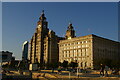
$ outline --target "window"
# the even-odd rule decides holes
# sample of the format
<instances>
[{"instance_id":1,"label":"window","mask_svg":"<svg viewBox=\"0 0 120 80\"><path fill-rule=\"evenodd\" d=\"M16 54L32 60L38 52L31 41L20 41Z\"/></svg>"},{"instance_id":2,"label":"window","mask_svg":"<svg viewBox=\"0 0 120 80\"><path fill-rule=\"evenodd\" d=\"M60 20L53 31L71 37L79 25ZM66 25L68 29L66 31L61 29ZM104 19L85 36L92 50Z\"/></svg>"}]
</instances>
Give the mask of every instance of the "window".
<instances>
[{"instance_id":1,"label":"window","mask_svg":"<svg viewBox=\"0 0 120 80\"><path fill-rule=\"evenodd\" d=\"M76 50L76 53L78 53L78 50Z\"/></svg>"},{"instance_id":2,"label":"window","mask_svg":"<svg viewBox=\"0 0 120 80\"><path fill-rule=\"evenodd\" d=\"M64 57L66 57L66 53L64 53Z\"/></svg>"},{"instance_id":3,"label":"window","mask_svg":"<svg viewBox=\"0 0 120 80\"><path fill-rule=\"evenodd\" d=\"M78 42L75 43L78 44Z\"/></svg>"},{"instance_id":4,"label":"window","mask_svg":"<svg viewBox=\"0 0 120 80\"><path fill-rule=\"evenodd\" d=\"M2 55L2 59L4 60L7 59L8 56L6 55Z\"/></svg>"},{"instance_id":5,"label":"window","mask_svg":"<svg viewBox=\"0 0 120 80\"><path fill-rule=\"evenodd\" d=\"M89 49L86 49L86 53L88 50Z\"/></svg>"},{"instance_id":6,"label":"window","mask_svg":"<svg viewBox=\"0 0 120 80\"><path fill-rule=\"evenodd\" d=\"M84 47L84 45L81 46Z\"/></svg>"},{"instance_id":7,"label":"window","mask_svg":"<svg viewBox=\"0 0 120 80\"><path fill-rule=\"evenodd\" d=\"M84 42L85 41L82 41L82 45Z\"/></svg>"},{"instance_id":8,"label":"window","mask_svg":"<svg viewBox=\"0 0 120 80\"><path fill-rule=\"evenodd\" d=\"M85 55L86 57L86 52L84 53Z\"/></svg>"},{"instance_id":9,"label":"window","mask_svg":"<svg viewBox=\"0 0 120 80\"><path fill-rule=\"evenodd\" d=\"M75 57L76 52L75 54L74 52L73 57Z\"/></svg>"},{"instance_id":10,"label":"window","mask_svg":"<svg viewBox=\"0 0 120 80\"><path fill-rule=\"evenodd\" d=\"M74 53L76 53L76 50L74 50Z\"/></svg>"},{"instance_id":11,"label":"window","mask_svg":"<svg viewBox=\"0 0 120 80\"><path fill-rule=\"evenodd\" d=\"M90 41L91 40L87 41L90 42Z\"/></svg>"},{"instance_id":12,"label":"window","mask_svg":"<svg viewBox=\"0 0 120 80\"><path fill-rule=\"evenodd\" d=\"M70 52L71 53L73 53L72 49Z\"/></svg>"},{"instance_id":13,"label":"window","mask_svg":"<svg viewBox=\"0 0 120 80\"><path fill-rule=\"evenodd\" d=\"M86 43L86 41L83 42Z\"/></svg>"},{"instance_id":14,"label":"window","mask_svg":"<svg viewBox=\"0 0 120 80\"><path fill-rule=\"evenodd\" d=\"M74 56L72 52L71 57L73 57Z\"/></svg>"},{"instance_id":15,"label":"window","mask_svg":"<svg viewBox=\"0 0 120 80\"><path fill-rule=\"evenodd\" d=\"M77 56L77 53L75 53L75 56Z\"/></svg>"},{"instance_id":16,"label":"window","mask_svg":"<svg viewBox=\"0 0 120 80\"><path fill-rule=\"evenodd\" d=\"M72 47L69 48L72 49Z\"/></svg>"},{"instance_id":17,"label":"window","mask_svg":"<svg viewBox=\"0 0 120 80\"><path fill-rule=\"evenodd\" d=\"M79 49L81 46L78 46Z\"/></svg>"},{"instance_id":18,"label":"window","mask_svg":"<svg viewBox=\"0 0 120 80\"><path fill-rule=\"evenodd\" d=\"M69 57L69 53L68 52L67 57Z\"/></svg>"},{"instance_id":19,"label":"window","mask_svg":"<svg viewBox=\"0 0 120 80\"><path fill-rule=\"evenodd\" d=\"M76 48L74 45L74 50Z\"/></svg>"},{"instance_id":20,"label":"window","mask_svg":"<svg viewBox=\"0 0 120 80\"><path fill-rule=\"evenodd\" d=\"M66 46L66 44L63 45Z\"/></svg>"},{"instance_id":21,"label":"window","mask_svg":"<svg viewBox=\"0 0 120 80\"><path fill-rule=\"evenodd\" d=\"M81 53L78 53L78 56L81 56Z\"/></svg>"},{"instance_id":22,"label":"window","mask_svg":"<svg viewBox=\"0 0 120 80\"><path fill-rule=\"evenodd\" d=\"M78 52L79 53L82 51L79 49Z\"/></svg>"},{"instance_id":23,"label":"window","mask_svg":"<svg viewBox=\"0 0 120 80\"><path fill-rule=\"evenodd\" d=\"M82 53L83 52L86 50L82 49Z\"/></svg>"},{"instance_id":24,"label":"window","mask_svg":"<svg viewBox=\"0 0 120 80\"><path fill-rule=\"evenodd\" d=\"M66 52L69 53L69 51Z\"/></svg>"}]
</instances>

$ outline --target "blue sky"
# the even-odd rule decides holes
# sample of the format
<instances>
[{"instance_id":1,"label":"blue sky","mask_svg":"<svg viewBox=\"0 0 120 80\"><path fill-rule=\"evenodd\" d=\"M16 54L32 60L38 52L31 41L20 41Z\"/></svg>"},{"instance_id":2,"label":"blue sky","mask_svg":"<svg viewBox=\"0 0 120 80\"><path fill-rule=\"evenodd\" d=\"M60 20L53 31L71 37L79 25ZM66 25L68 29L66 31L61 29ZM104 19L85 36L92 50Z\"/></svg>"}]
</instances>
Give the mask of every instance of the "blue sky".
<instances>
[{"instance_id":1,"label":"blue sky","mask_svg":"<svg viewBox=\"0 0 120 80\"><path fill-rule=\"evenodd\" d=\"M64 36L69 22L72 22L74 28L76 32L76 36L83 36L91 34L93 34L106 38L117 41L118 39L118 7L117 2L62 2L31 2L33 3L27 2L23 2L15 3L17 2L10 3L4 2L2 5L2 26L3 35L2 33L3 46L3 50L7 50L13 52L16 58L17 59L21 59L22 51L22 45L25 40L30 41L31 38L34 32L37 25L37 21L38 21L42 10L44 9L46 18L47 18L49 30L50 29L54 31L55 31L58 36Z\"/></svg>"},{"instance_id":2,"label":"blue sky","mask_svg":"<svg viewBox=\"0 0 120 80\"><path fill-rule=\"evenodd\" d=\"M118 2L120 0L68 0L70 1L66 0L1 0L4 2Z\"/></svg>"},{"instance_id":3,"label":"blue sky","mask_svg":"<svg viewBox=\"0 0 120 80\"><path fill-rule=\"evenodd\" d=\"M2 50L2 2L0 0L0 50Z\"/></svg>"}]
</instances>

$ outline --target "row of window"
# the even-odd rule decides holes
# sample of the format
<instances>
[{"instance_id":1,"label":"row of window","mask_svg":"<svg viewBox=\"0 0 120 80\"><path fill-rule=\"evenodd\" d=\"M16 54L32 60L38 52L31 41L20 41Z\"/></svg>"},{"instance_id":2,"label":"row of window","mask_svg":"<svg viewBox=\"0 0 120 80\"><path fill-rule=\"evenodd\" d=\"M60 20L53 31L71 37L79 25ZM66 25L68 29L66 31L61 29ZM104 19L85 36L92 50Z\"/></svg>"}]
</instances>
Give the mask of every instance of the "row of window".
<instances>
[{"instance_id":1,"label":"row of window","mask_svg":"<svg viewBox=\"0 0 120 80\"><path fill-rule=\"evenodd\" d=\"M106 57L115 58L117 56L116 53L99 53L101 52L97 53L97 57L102 57L100 58Z\"/></svg>"},{"instance_id":2,"label":"row of window","mask_svg":"<svg viewBox=\"0 0 120 80\"><path fill-rule=\"evenodd\" d=\"M68 46L73 45L86 43L91 42L89 41L91 40L87 41L76 42L64 44L61 44L60 47L64 46Z\"/></svg>"},{"instance_id":3,"label":"row of window","mask_svg":"<svg viewBox=\"0 0 120 80\"><path fill-rule=\"evenodd\" d=\"M63 53L78 53L87 52L89 50L87 49L80 49L76 50L65 50L61 52Z\"/></svg>"},{"instance_id":4,"label":"row of window","mask_svg":"<svg viewBox=\"0 0 120 80\"><path fill-rule=\"evenodd\" d=\"M63 48L63 50L71 49L82 48L89 47L89 45L79 45L79 46L67 47Z\"/></svg>"},{"instance_id":5,"label":"row of window","mask_svg":"<svg viewBox=\"0 0 120 80\"><path fill-rule=\"evenodd\" d=\"M70 59L65 59L69 62L74 61L79 61L77 62L82 61L86 61L86 58L68 58Z\"/></svg>"},{"instance_id":6,"label":"row of window","mask_svg":"<svg viewBox=\"0 0 120 80\"><path fill-rule=\"evenodd\" d=\"M84 53L81 53L77 54L64 54L63 57L79 57L84 56L88 56L89 54Z\"/></svg>"},{"instance_id":7,"label":"row of window","mask_svg":"<svg viewBox=\"0 0 120 80\"><path fill-rule=\"evenodd\" d=\"M62 55L60 56L67 57L77 57L88 56L90 54L85 52L83 53L73 53L75 54L71 53L65 53Z\"/></svg>"},{"instance_id":8,"label":"row of window","mask_svg":"<svg viewBox=\"0 0 120 80\"><path fill-rule=\"evenodd\" d=\"M117 49L116 51L111 49L110 50L104 49L96 49L100 52L104 52L111 53L117 53Z\"/></svg>"}]
</instances>

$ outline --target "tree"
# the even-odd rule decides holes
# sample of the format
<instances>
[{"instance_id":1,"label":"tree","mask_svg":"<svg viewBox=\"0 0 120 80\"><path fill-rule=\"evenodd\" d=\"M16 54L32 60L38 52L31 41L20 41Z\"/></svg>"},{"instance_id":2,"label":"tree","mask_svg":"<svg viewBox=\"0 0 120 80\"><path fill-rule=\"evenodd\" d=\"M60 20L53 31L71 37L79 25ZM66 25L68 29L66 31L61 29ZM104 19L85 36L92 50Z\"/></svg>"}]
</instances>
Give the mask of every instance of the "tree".
<instances>
[{"instance_id":1,"label":"tree","mask_svg":"<svg viewBox=\"0 0 120 80\"><path fill-rule=\"evenodd\" d=\"M115 60L111 62L111 67L114 68L112 67L116 68L119 68L120 66L120 61L116 60Z\"/></svg>"},{"instance_id":2,"label":"tree","mask_svg":"<svg viewBox=\"0 0 120 80\"><path fill-rule=\"evenodd\" d=\"M62 64L61 62L58 62L58 67L63 65Z\"/></svg>"},{"instance_id":3,"label":"tree","mask_svg":"<svg viewBox=\"0 0 120 80\"><path fill-rule=\"evenodd\" d=\"M68 61L66 61L64 60L62 64L63 69L64 68L67 68L68 66Z\"/></svg>"},{"instance_id":4,"label":"tree","mask_svg":"<svg viewBox=\"0 0 120 80\"><path fill-rule=\"evenodd\" d=\"M76 67L78 67L78 63L76 62L72 62L68 65L74 69Z\"/></svg>"},{"instance_id":5,"label":"tree","mask_svg":"<svg viewBox=\"0 0 120 80\"><path fill-rule=\"evenodd\" d=\"M57 68L59 64L60 63L55 62L57 63L47 63L44 65L48 68Z\"/></svg>"}]
</instances>

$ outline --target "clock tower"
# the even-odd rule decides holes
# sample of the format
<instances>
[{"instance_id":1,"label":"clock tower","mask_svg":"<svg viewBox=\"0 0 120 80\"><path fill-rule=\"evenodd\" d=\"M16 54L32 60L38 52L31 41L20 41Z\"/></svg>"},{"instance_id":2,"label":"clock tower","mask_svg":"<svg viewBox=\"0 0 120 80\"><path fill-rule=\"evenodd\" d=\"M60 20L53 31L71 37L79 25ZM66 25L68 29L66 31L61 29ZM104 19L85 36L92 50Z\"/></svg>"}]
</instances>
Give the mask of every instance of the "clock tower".
<instances>
[{"instance_id":1,"label":"clock tower","mask_svg":"<svg viewBox=\"0 0 120 80\"><path fill-rule=\"evenodd\" d=\"M67 29L65 37L66 39L70 39L75 37L75 31L72 25L72 23L69 23L69 25Z\"/></svg>"},{"instance_id":2,"label":"clock tower","mask_svg":"<svg viewBox=\"0 0 120 80\"><path fill-rule=\"evenodd\" d=\"M48 27L47 26L48 26L48 22L46 21L46 17L45 17L44 10L42 12L41 16L41 15L37 24L36 32L37 30L41 32L44 32L45 34L47 34L47 32L49 31ZM46 32L46 33L45 33Z\"/></svg>"},{"instance_id":3,"label":"clock tower","mask_svg":"<svg viewBox=\"0 0 120 80\"><path fill-rule=\"evenodd\" d=\"M45 48L44 45L45 44L44 40L46 37L47 36L48 36L49 29L48 28L48 22L46 20L45 13L44 15L44 10L43 10L40 17L39 16L39 21L37 23L36 31L34 37L33 35L33 39L34 51L33 49L34 54L33 52L34 56L32 62L33 63L37 63L37 62L41 64L41 67L43 65L44 57L44 52L45 54L44 49Z\"/></svg>"},{"instance_id":4,"label":"clock tower","mask_svg":"<svg viewBox=\"0 0 120 80\"><path fill-rule=\"evenodd\" d=\"M30 40L29 51L29 59L32 65L33 64L38 64L39 67L42 68L46 65L44 64L49 64L47 65L51 64L59 62L58 61L59 54L58 53L58 42L59 38L58 37L55 33L54 31L50 30L49 30L48 26L48 22L46 20L45 13L44 15L44 10L43 10L40 17L39 18L39 22L38 20L36 30L33 36L32 37L31 42Z\"/></svg>"}]
</instances>

